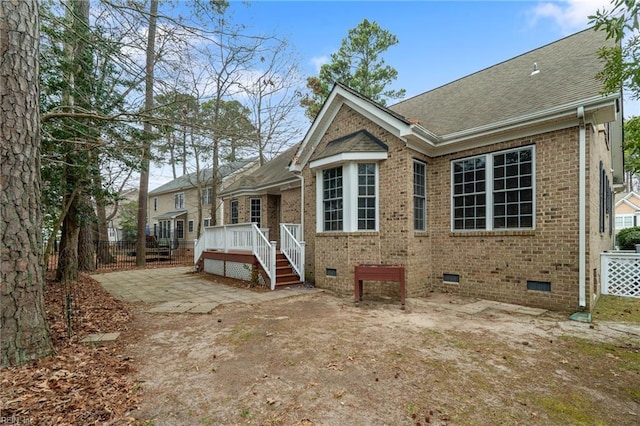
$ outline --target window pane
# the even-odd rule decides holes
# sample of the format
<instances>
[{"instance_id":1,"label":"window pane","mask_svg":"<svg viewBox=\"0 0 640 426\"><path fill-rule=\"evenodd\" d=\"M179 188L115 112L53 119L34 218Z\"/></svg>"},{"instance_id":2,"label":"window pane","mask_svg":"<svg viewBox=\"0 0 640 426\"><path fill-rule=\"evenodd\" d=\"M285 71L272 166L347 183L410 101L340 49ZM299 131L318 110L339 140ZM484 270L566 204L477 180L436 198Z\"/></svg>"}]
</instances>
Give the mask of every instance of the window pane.
<instances>
[{"instance_id":1,"label":"window pane","mask_svg":"<svg viewBox=\"0 0 640 426\"><path fill-rule=\"evenodd\" d=\"M464 173L454 174L454 180L459 181L454 187L453 206L454 204L454 219L453 223L454 229L481 229L484 225L484 210L486 196L485 192L486 184L485 179L486 173L485 168L486 160L483 156L478 158L456 161L453 164L454 171L464 171Z\"/></svg>"},{"instance_id":2,"label":"window pane","mask_svg":"<svg viewBox=\"0 0 640 426\"><path fill-rule=\"evenodd\" d=\"M494 178L493 197L494 201L493 212L493 228L531 228L533 224L533 148L528 147L503 154L494 154Z\"/></svg>"},{"instance_id":3,"label":"window pane","mask_svg":"<svg viewBox=\"0 0 640 426\"><path fill-rule=\"evenodd\" d=\"M323 171L323 200L324 218L323 229L326 231L337 231L342 230L343 226L342 221L342 167L338 167Z\"/></svg>"},{"instance_id":4,"label":"window pane","mask_svg":"<svg viewBox=\"0 0 640 426\"><path fill-rule=\"evenodd\" d=\"M357 215L358 219L357 230L370 230L376 228L375 215L376 196L375 179L375 164L364 163L358 165L358 184Z\"/></svg>"}]
</instances>

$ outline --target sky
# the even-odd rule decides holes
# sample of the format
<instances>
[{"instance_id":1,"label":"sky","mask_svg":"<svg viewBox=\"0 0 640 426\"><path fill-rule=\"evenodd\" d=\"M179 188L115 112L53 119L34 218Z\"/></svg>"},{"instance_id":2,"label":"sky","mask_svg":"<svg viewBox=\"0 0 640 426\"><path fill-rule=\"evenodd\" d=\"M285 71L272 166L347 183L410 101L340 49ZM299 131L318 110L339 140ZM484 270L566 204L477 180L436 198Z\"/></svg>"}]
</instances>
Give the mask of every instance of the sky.
<instances>
[{"instance_id":1,"label":"sky","mask_svg":"<svg viewBox=\"0 0 640 426\"><path fill-rule=\"evenodd\" d=\"M521 1L344 1L306 1L302 0L246 2L231 0L229 12L234 23L241 23L259 32L272 33L288 39L300 56L300 67L304 76L317 76L321 65L328 62L331 54L338 50L349 29L354 28L365 18L378 24L398 37L399 43L383 54L384 60L398 71L398 78L390 88L406 90L407 98L422 93L542 46L589 27L588 16L605 7L609 8L609 0ZM172 179L169 168L151 170L150 190ZM640 115L640 105L625 98L624 117Z\"/></svg>"}]
</instances>

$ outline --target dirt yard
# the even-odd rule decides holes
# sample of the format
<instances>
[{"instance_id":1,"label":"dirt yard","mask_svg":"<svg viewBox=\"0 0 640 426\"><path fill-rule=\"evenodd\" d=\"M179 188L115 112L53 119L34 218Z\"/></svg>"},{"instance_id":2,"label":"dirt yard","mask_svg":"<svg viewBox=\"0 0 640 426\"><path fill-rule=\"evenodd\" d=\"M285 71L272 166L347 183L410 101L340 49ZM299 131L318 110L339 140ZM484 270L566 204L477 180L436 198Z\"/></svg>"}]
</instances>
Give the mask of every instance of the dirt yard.
<instances>
[{"instance_id":1,"label":"dirt yard","mask_svg":"<svg viewBox=\"0 0 640 426\"><path fill-rule=\"evenodd\" d=\"M349 300L326 294L314 294L251 306L241 304L221 306L208 315L144 313L145 307L137 306L128 334L119 342L137 370L134 376L142 403L131 415L146 425L219 425L242 424L267 425L566 425L573 424L640 425L640 335L620 332L606 325L566 321L566 315L546 314L540 317L487 310L471 316L448 308L467 301L440 294L424 300L410 300L406 312L382 301L355 305Z\"/></svg>"},{"instance_id":2,"label":"dirt yard","mask_svg":"<svg viewBox=\"0 0 640 426\"><path fill-rule=\"evenodd\" d=\"M350 300L323 293L310 293L257 305L223 304L208 314L149 314L150 304L130 304L114 300L92 279L84 275L74 291L74 336L67 338L61 290L55 283L48 283L46 307L58 355L25 366L0 370L0 424L73 425L517 425L640 425L640 299L607 309L606 315L621 326L597 320L590 324L567 320L566 314L524 315L489 309L474 314L462 313L473 301L438 293L424 299L409 299L406 311L400 311L398 302L368 301L356 306ZM93 345L78 343L87 333L121 331L121 336L116 342Z\"/></svg>"}]
</instances>

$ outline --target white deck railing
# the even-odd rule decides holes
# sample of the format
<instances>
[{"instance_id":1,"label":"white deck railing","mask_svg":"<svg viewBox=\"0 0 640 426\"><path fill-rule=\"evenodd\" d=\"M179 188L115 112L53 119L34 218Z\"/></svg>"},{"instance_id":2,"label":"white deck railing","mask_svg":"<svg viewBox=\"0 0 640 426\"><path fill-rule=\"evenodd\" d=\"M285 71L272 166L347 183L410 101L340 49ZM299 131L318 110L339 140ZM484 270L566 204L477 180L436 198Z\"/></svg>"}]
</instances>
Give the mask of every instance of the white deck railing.
<instances>
[{"instance_id":1,"label":"white deck railing","mask_svg":"<svg viewBox=\"0 0 640 426\"><path fill-rule=\"evenodd\" d=\"M297 224L280 224L280 248L282 252L289 261L295 271L299 275L300 280L304 282L305 249L305 245L304 241L299 241L301 234L301 225Z\"/></svg>"},{"instance_id":2,"label":"white deck railing","mask_svg":"<svg viewBox=\"0 0 640 426\"><path fill-rule=\"evenodd\" d=\"M622 296L640 298L640 253L628 251L615 251L601 253L601 293Z\"/></svg>"},{"instance_id":3,"label":"white deck railing","mask_svg":"<svg viewBox=\"0 0 640 426\"><path fill-rule=\"evenodd\" d=\"M270 280L270 288L275 290L276 242L270 242L268 238L268 231L265 233L257 227L256 223L246 223L244 224L239 224L205 227L200 239L197 240L194 249L194 265L198 261L205 250L218 250L226 252L233 251L248 251L254 254L267 274Z\"/></svg>"}]
</instances>

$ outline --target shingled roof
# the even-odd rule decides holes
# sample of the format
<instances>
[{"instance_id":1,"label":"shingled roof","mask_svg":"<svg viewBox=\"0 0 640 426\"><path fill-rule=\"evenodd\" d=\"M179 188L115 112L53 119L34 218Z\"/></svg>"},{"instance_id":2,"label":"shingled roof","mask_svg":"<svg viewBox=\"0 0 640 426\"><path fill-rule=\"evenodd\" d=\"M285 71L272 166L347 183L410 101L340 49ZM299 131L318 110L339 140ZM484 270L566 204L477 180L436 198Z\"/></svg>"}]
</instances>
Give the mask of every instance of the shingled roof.
<instances>
[{"instance_id":1,"label":"shingled roof","mask_svg":"<svg viewBox=\"0 0 640 426\"><path fill-rule=\"evenodd\" d=\"M390 110L409 119L417 119L424 128L439 136L475 128L526 115L583 100L601 96L602 83L595 78L604 65L598 57L598 50L604 46L614 46L614 42L606 39L606 32L588 29L516 57L391 106ZM538 72L534 74L534 63Z\"/></svg>"},{"instance_id":2,"label":"shingled roof","mask_svg":"<svg viewBox=\"0 0 640 426\"><path fill-rule=\"evenodd\" d=\"M177 178L159 187L149 191L149 195L155 195L193 188L200 182L204 184L210 184L212 181L213 173L211 168L208 169L202 170L201 169L199 179L196 172L190 173ZM218 176L223 179L228 176L257 161L257 157L253 157L253 158L231 162L219 166L218 171Z\"/></svg>"},{"instance_id":3,"label":"shingled roof","mask_svg":"<svg viewBox=\"0 0 640 426\"><path fill-rule=\"evenodd\" d=\"M370 133L365 130L361 130L359 131L329 142L323 150L316 151L312 157L312 160L316 160L347 152L388 152L388 146Z\"/></svg>"},{"instance_id":4,"label":"shingled roof","mask_svg":"<svg viewBox=\"0 0 640 426\"><path fill-rule=\"evenodd\" d=\"M228 195L235 194L245 191L255 192L270 187L294 181L298 183L298 179L294 173L289 170L288 166L292 160L299 144L292 146L282 153L252 172L244 175L226 189L220 192L220 196L224 197Z\"/></svg>"}]
</instances>

